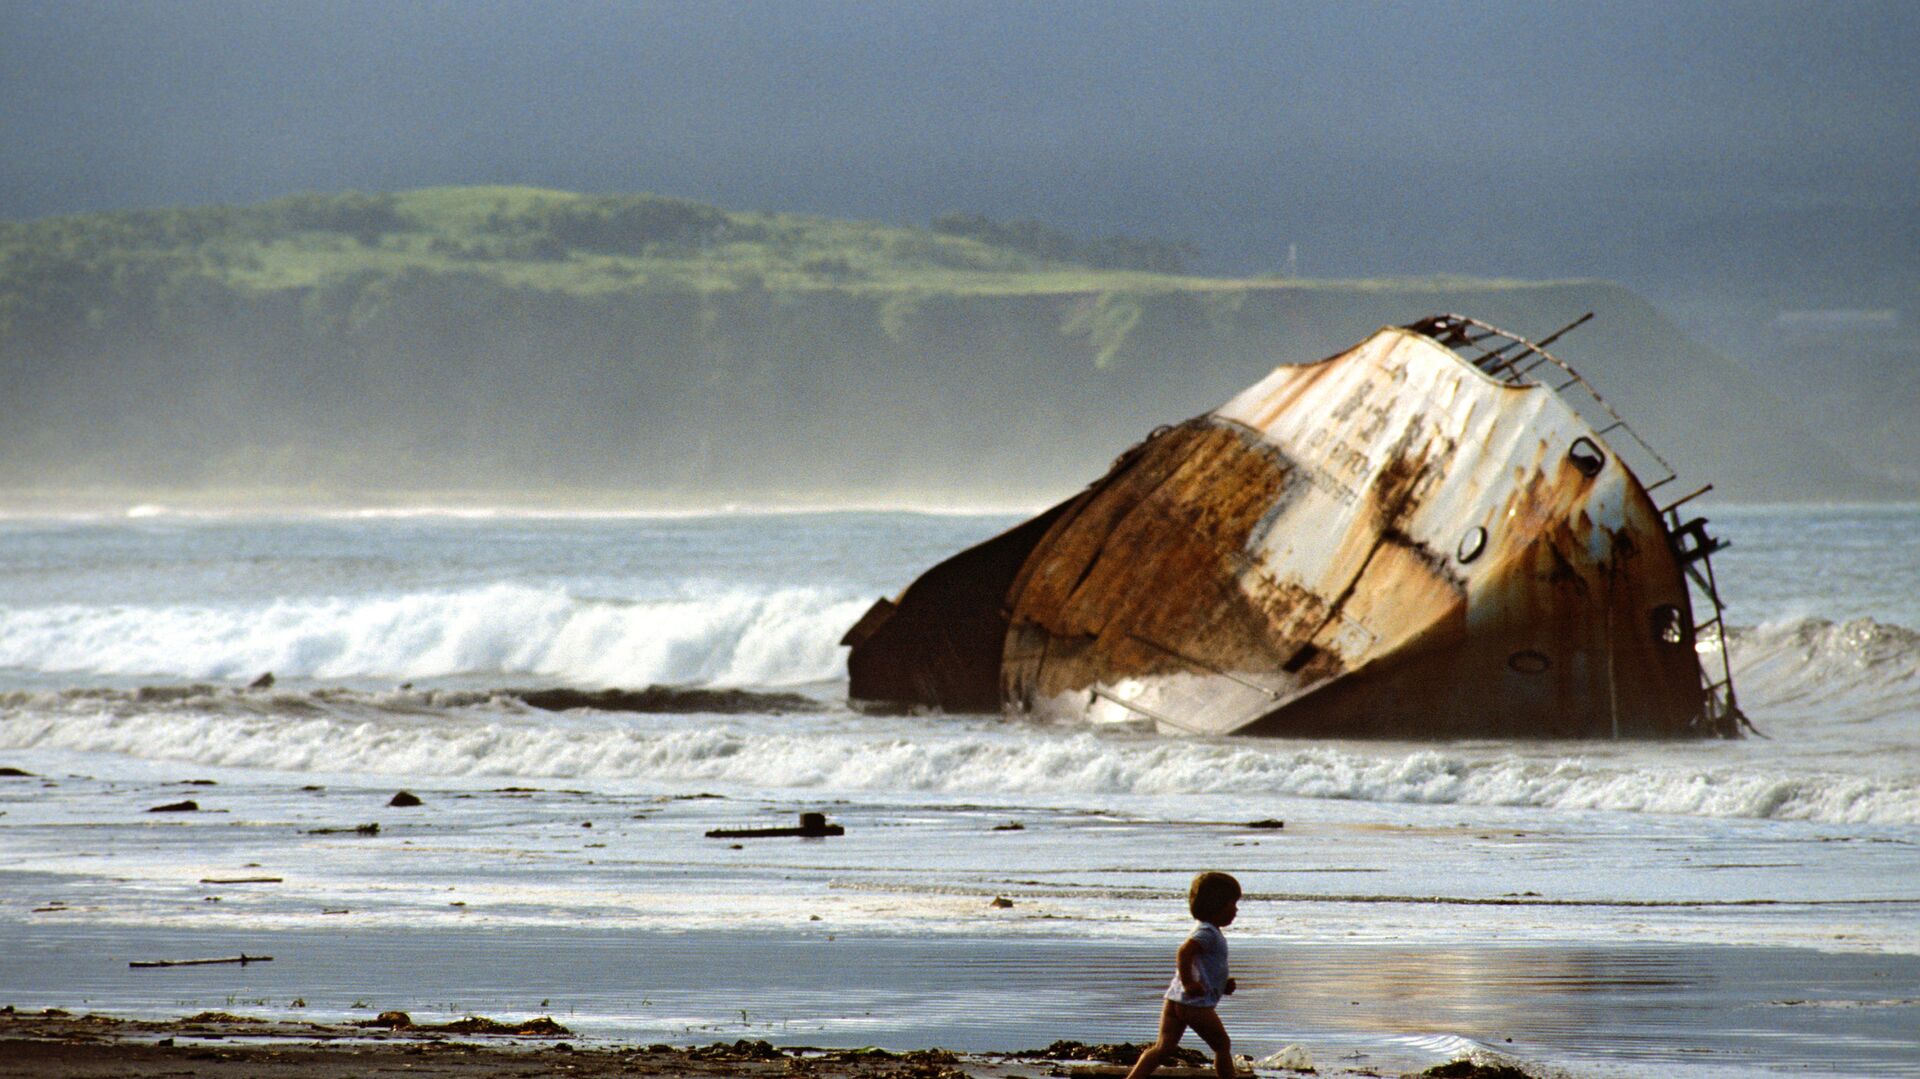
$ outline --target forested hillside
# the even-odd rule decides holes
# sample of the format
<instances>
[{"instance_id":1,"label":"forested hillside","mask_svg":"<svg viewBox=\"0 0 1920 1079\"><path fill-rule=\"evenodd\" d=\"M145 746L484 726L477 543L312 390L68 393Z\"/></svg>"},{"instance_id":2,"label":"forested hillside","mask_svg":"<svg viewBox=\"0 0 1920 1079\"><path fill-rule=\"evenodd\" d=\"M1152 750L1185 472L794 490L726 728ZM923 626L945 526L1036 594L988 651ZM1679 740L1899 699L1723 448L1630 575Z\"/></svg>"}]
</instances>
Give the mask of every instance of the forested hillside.
<instances>
[{"instance_id":1,"label":"forested hillside","mask_svg":"<svg viewBox=\"0 0 1920 1079\"><path fill-rule=\"evenodd\" d=\"M349 499L460 491L671 502L759 499L1040 500L1079 486L1152 427L1210 408L1278 363L1318 359L1380 326L1452 309L1537 335L1592 309L1599 317L1558 346L1692 479L1741 498L1878 497L1902 491L1852 471L1735 365L1684 340L1648 303L1603 282L1224 280L1176 275L1178 246L1118 237L1079 242L1037 226L953 215L925 230L779 214L745 214L654 196L587 196L520 188L441 188L387 195L298 196L256 206L123 212L0 225L0 485L17 492L146 491Z\"/></svg>"}]
</instances>

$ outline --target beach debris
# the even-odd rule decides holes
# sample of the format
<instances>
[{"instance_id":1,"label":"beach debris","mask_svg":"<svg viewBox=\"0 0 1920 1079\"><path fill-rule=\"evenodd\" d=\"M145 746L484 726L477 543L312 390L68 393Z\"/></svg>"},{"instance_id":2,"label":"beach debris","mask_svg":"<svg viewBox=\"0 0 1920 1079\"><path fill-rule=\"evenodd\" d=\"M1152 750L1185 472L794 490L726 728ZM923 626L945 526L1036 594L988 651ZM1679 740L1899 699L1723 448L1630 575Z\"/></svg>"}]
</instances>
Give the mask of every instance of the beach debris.
<instances>
[{"instance_id":1,"label":"beach debris","mask_svg":"<svg viewBox=\"0 0 1920 1079\"><path fill-rule=\"evenodd\" d=\"M237 884L260 883L282 883L284 878L278 877L259 876L257 877L202 878L197 882L203 884Z\"/></svg>"},{"instance_id":2,"label":"beach debris","mask_svg":"<svg viewBox=\"0 0 1920 1079\"><path fill-rule=\"evenodd\" d=\"M1244 827L1252 829L1274 830L1283 829L1285 825L1283 820L1271 818L1249 821Z\"/></svg>"},{"instance_id":3,"label":"beach debris","mask_svg":"<svg viewBox=\"0 0 1920 1079\"><path fill-rule=\"evenodd\" d=\"M23 778L34 777L34 774L12 766L0 766L0 777L19 777Z\"/></svg>"},{"instance_id":4,"label":"beach debris","mask_svg":"<svg viewBox=\"0 0 1920 1079\"><path fill-rule=\"evenodd\" d=\"M355 1022L353 1026L364 1028L381 1028L422 1033L438 1033L472 1035L494 1035L528 1037L563 1037L572 1035L570 1030L549 1017L539 1017L517 1022L503 1022L486 1017L471 1015L445 1024L416 1024L407 1012L396 1010L382 1011L375 1019Z\"/></svg>"},{"instance_id":5,"label":"beach debris","mask_svg":"<svg viewBox=\"0 0 1920 1079\"><path fill-rule=\"evenodd\" d=\"M1749 726L1736 703L1711 555L1725 546L1679 508L1706 489L1661 504L1650 494L1678 476L1581 375L1543 349L1569 327L1535 343L1469 317L1447 314L1381 330L1332 358L1281 366L1214 411L1152 432L1084 490L1033 518L929 568L895 597L879 599L846 633L850 699L882 709L1002 712L1040 720L1145 725L1167 734L1422 738L1617 738L1738 737Z\"/></svg>"},{"instance_id":6,"label":"beach debris","mask_svg":"<svg viewBox=\"0 0 1920 1079\"><path fill-rule=\"evenodd\" d=\"M964 1056L938 1049L899 1052L880 1049L780 1048L767 1041L746 1039L703 1046L582 1044L550 1017L501 1023L475 1015L449 1024L356 1022L331 1023L266 1019L207 1012L184 1020L124 1020L96 1015L77 1017L62 1012L18 1014L0 1006L0 1022L7 1026L3 1071L10 1075L148 1074L155 1075L364 1075L426 1071L437 1075L522 1076L566 1073L599 1076L685 1076L724 1079L728 1076L816 1075L826 1079L967 1079L967 1074L1002 1074L1003 1058ZM1071 1075L1103 1074L1099 1066L1075 1066ZM560 1060L532 1055L533 1050L566 1055ZM344 1057L340 1040L350 1039Z\"/></svg>"},{"instance_id":7,"label":"beach debris","mask_svg":"<svg viewBox=\"0 0 1920 1079\"><path fill-rule=\"evenodd\" d=\"M1146 1048L1147 1044L1127 1043L1104 1043L1088 1044L1070 1040L1059 1040L1042 1049L1017 1051L1008 1055L1013 1059L1034 1060L1072 1060L1102 1062L1130 1067ZM1202 1067L1211 1065L1211 1058L1188 1046L1177 1046L1162 1058L1163 1065Z\"/></svg>"},{"instance_id":8,"label":"beach debris","mask_svg":"<svg viewBox=\"0 0 1920 1079\"><path fill-rule=\"evenodd\" d=\"M1515 1066L1501 1062L1483 1063L1468 1059L1461 1059L1432 1067L1422 1072L1405 1074L1401 1079L1537 1079L1533 1075Z\"/></svg>"},{"instance_id":9,"label":"beach debris","mask_svg":"<svg viewBox=\"0 0 1920 1079\"><path fill-rule=\"evenodd\" d=\"M1298 1044L1289 1044L1281 1049L1255 1062L1254 1067L1275 1070L1289 1070L1298 1072L1311 1073L1316 1072L1310 1052L1303 1046Z\"/></svg>"},{"instance_id":10,"label":"beach debris","mask_svg":"<svg viewBox=\"0 0 1920 1079\"><path fill-rule=\"evenodd\" d=\"M784 827L729 829L713 829L704 833L707 838L760 838L793 837L814 838L844 835L844 827L838 824L828 824L824 814L817 812L804 812L799 815L798 827Z\"/></svg>"},{"instance_id":11,"label":"beach debris","mask_svg":"<svg viewBox=\"0 0 1920 1079\"><path fill-rule=\"evenodd\" d=\"M271 670L263 673L251 682L247 688L251 690L262 690L272 688L275 684L276 679Z\"/></svg>"},{"instance_id":12,"label":"beach debris","mask_svg":"<svg viewBox=\"0 0 1920 1079\"><path fill-rule=\"evenodd\" d=\"M402 808L419 806L423 804L422 800L417 796L407 791L403 790L393 795L387 804L390 807Z\"/></svg>"},{"instance_id":13,"label":"beach debris","mask_svg":"<svg viewBox=\"0 0 1920 1079\"><path fill-rule=\"evenodd\" d=\"M241 1016L228 1012L208 1010L178 1020L179 1024L265 1024L266 1020L256 1017Z\"/></svg>"},{"instance_id":14,"label":"beach debris","mask_svg":"<svg viewBox=\"0 0 1920 1079\"><path fill-rule=\"evenodd\" d=\"M162 968L209 965L232 964L246 965L250 963L273 961L273 956L251 956L243 954L238 956L231 957L178 960L164 960L130 961L129 966L133 968ZM193 1017L197 1020L202 1017Z\"/></svg>"},{"instance_id":15,"label":"beach debris","mask_svg":"<svg viewBox=\"0 0 1920 1079\"><path fill-rule=\"evenodd\" d=\"M998 909L1010 909L1015 905L1012 899L1005 896L995 896L988 904L990 907Z\"/></svg>"},{"instance_id":16,"label":"beach debris","mask_svg":"<svg viewBox=\"0 0 1920 1079\"><path fill-rule=\"evenodd\" d=\"M350 834L365 836L377 836L380 831L380 825L376 822L348 827L326 827L307 830L306 834L315 835Z\"/></svg>"},{"instance_id":17,"label":"beach debris","mask_svg":"<svg viewBox=\"0 0 1920 1079\"><path fill-rule=\"evenodd\" d=\"M195 800L184 800L177 802L155 806L148 809L149 813L172 812L196 812L201 808Z\"/></svg>"},{"instance_id":18,"label":"beach debris","mask_svg":"<svg viewBox=\"0 0 1920 1079\"><path fill-rule=\"evenodd\" d=\"M1024 831L1026 826L1022 822L1016 821L1010 821L993 826L992 831L999 832Z\"/></svg>"},{"instance_id":19,"label":"beach debris","mask_svg":"<svg viewBox=\"0 0 1920 1079\"><path fill-rule=\"evenodd\" d=\"M704 1060L774 1060L783 1059L785 1054L765 1040L753 1040L741 1039L731 1044L717 1042L705 1047L695 1047L685 1050L685 1055L691 1059Z\"/></svg>"}]
</instances>

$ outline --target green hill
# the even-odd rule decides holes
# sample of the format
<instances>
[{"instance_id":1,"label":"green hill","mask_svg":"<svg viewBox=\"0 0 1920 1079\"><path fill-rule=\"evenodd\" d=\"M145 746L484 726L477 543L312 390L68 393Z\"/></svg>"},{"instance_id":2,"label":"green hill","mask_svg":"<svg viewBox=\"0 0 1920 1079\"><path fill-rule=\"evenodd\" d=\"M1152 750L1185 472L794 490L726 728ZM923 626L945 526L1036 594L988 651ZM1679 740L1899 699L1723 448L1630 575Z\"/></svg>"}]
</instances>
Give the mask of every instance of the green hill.
<instances>
[{"instance_id":1,"label":"green hill","mask_svg":"<svg viewBox=\"0 0 1920 1079\"><path fill-rule=\"evenodd\" d=\"M313 498L375 498L448 490L669 501L797 497L1037 500L1077 487L1154 426L1210 408L1276 364L1322 357L1380 326L1452 309L1537 335L1594 309L1600 317L1555 349L1589 375L1684 473L1741 498L1872 497L1903 492L1853 472L1735 365L1688 342L1643 300L1607 282L1225 280L1082 264L1074 258L1166 266L1165 245L1024 243L1027 233L960 219L926 230L785 214L735 213L683 200L490 187L285 198L256 206L136 211L0 224L0 486L20 492L210 490L225 498L272 491Z\"/></svg>"},{"instance_id":2,"label":"green hill","mask_svg":"<svg viewBox=\"0 0 1920 1079\"><path fill-rule=\"evenodd\" d=\"M390 275L406 271L470 274L503 285L582 296L643 290L928 290L989 293L1175 282L1154 274L1092 271L1077 262L1051 259L963 234L789 214L736 213L689 201L648 195L594 196L524 187L448 187L389 194L298 195L250 207L215 206L74 216L0 225L0 251L8 294L34 284L24 278L81 275L110 263L167 281L191 276L248 294L314 287L361 275Z\"/></svg>"}]
</instances>

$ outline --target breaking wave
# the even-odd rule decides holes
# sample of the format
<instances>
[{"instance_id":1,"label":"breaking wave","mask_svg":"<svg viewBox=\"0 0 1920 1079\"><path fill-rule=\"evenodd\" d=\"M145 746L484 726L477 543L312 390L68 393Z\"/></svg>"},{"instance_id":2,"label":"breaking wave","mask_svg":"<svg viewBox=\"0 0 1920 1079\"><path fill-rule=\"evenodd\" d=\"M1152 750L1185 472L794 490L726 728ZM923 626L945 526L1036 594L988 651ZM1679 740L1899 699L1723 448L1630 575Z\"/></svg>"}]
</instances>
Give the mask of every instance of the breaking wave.
<instances>
[{"instance_id":1,"label":"breaking wave","mask_svg":"<svg viewBox=\"0 0 1920 1079\"><path fill-rule=\"evenodd\" d=\"M842 667L837 640L869 602L817 589L723 590L677 598L627 601L575 597L563 589L501 584L473 589L376 597L288 599L261 606L61 606L0 610L0 668L81 675L245 681L269 670L281 679L354 680L415 680L474 675L540 675L577 685L601 686L658 683L749 686L799 685L838 677Z\"/></svg>"},{"instance_id":2,"label":"breaking wave","mask_svg":"<svg viewBox=\"0 0 1920 1079\"><path fill-rule=\"evenodd\" d=\"M1276 795L1386 803L1484 805L1851 823L1920 822L1920 631L1869 620L1798 619L1733 631L1732 654L1745 708L1774 740L1704 746L1685 743L1616 748L1514 743L1414 748L1382 744L1176 739L951 717L857 716L816 698L844 674L838 639L868 601L821 588L714 589L656 601L581 598L558 588L498 585L470 590L352 599L287 600L260 606L49 607L0 611L0 665L43 675L225 681L135 689L88 688L0 693L0 747L105 753L222 766L420 776L532 776L769 788L1009 795ZM458 677L551 683L565 688L367 690L352 683ZM234 685L272 669L280 687L249 692ZM812 697L772 690L813 685Z\"/></svg>"},{"instance_id":3,"label":"breaking wave","mask_svg":"<svg viewBox=\"0 0 1920 1079\"><path fill-rule=\"evenodd\" d=\"M1920 631L1867 618L1838 622L1815 617L1768 624L1735 631L1730 640L1737 687L1753 709L1826 723L1856 724L1892 717L1912 717L1920 724Z\"/></svg>"},{"instance_id":4,"label":"breaking wave","mask_svg":"<svg viewBox=\"0 0 1920 1079\"><path fill-rule=\"evenodd\" d=\"M554 777L726 788L759 793L777 789L1058 797L1205 795L1256 802L1278 796L1408 804L1501 806L1872 824L1920 824L1920 775L1854 774L1795 765L1790 754L1729 756L1695 743L1665 744L1619 755L1531 756L1497 747L1399 748L1237 740L1166 739L947 717L868 717L845 713L768 715L769 701L745 699L752 711L738 714L664 715L539 712L507 693L248 692L205 688L174 692L13 693L0 699L0 748L108 753L225 767L434 777Z\"/></svg>"}]
</instances>

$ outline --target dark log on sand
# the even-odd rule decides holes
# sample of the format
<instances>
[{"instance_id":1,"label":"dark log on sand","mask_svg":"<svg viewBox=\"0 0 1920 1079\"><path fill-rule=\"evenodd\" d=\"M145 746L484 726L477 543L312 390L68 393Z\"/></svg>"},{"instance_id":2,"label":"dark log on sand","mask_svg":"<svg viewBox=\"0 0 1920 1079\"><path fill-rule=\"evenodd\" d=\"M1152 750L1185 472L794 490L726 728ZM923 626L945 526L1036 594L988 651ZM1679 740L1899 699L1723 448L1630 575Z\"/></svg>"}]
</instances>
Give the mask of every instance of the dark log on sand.
<instances>
[{"instance_id":1,"label":"dark log on sand","mask_svg":"<svg viewBox=\"0 0 1920 1079\"><path fill-rule=\"evenodd\" d=\"M243 965L254 962L272 961L272 956L250 956L243 954L235 957L193 959L187 960L170 960L130 961L129 966L133 968L159 968L189 966L227 964L238 964Z\"/></svg>"},{"instance_id":2,"label":"dark log on sand","mask_svg":"<svg viewBox=\"0 0 1920 1079\"><path fill-rule=\"evenodd\" d=\"M316 835L351 834L355 835L372 836L379 834L380 828L378 822L350 827L334 827L310 829L305 834Z\"/></svg>"},{"instance_id":3,"label":"dark log on sand","mask_svg":"<svg viewBox=\"0 0 1920 1079\"><path fill-rule=\"evenodd\" d=\"M823 813L801 813L799 827L754 828L744 829L716 829L706 832L705 836L711 838L754 838L799 837L813 838L845 835L842 825L827 823Z\"/></svg>"}]
</instances>

